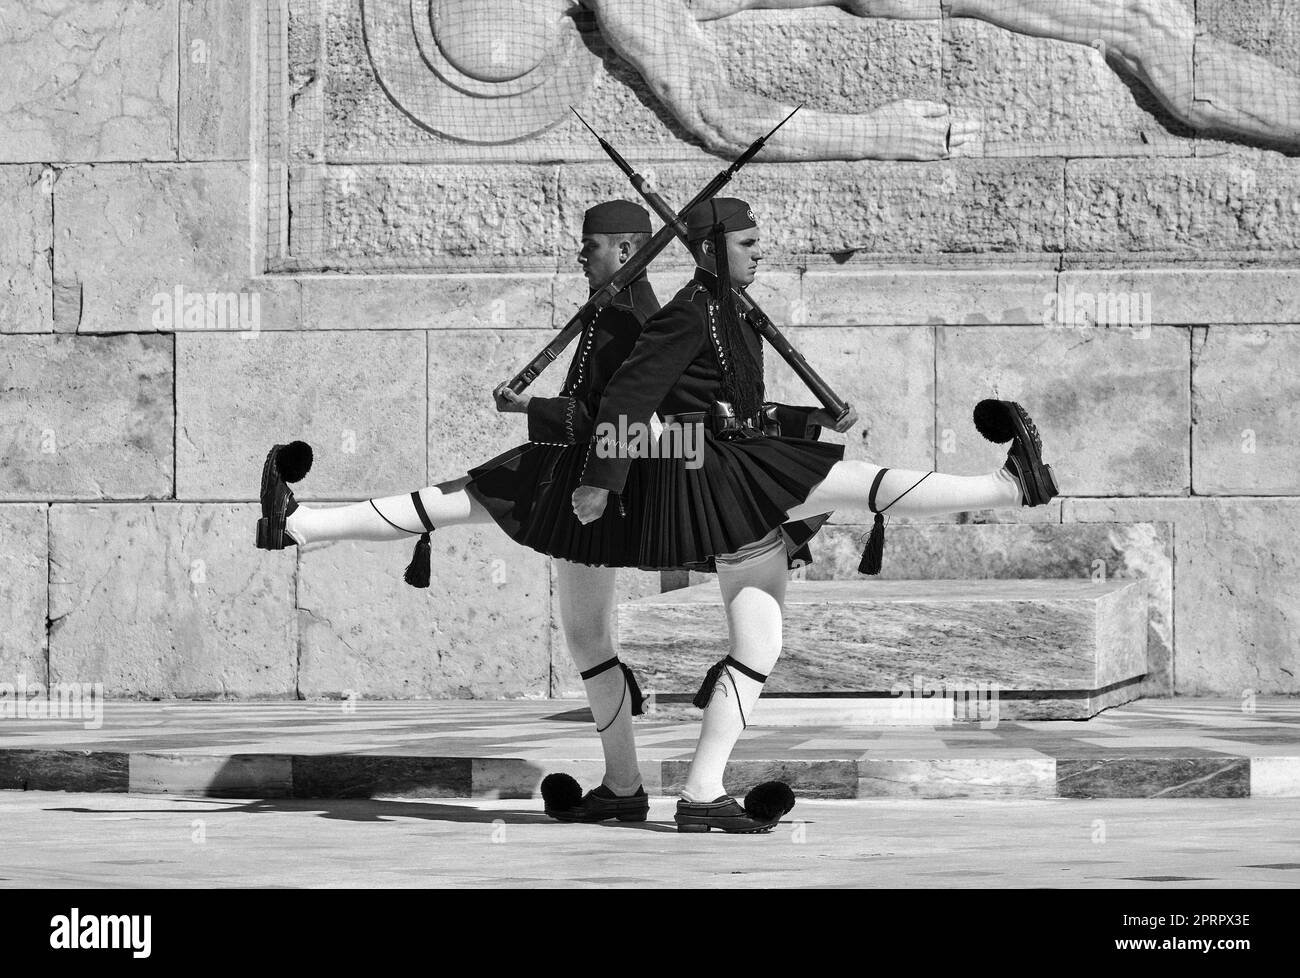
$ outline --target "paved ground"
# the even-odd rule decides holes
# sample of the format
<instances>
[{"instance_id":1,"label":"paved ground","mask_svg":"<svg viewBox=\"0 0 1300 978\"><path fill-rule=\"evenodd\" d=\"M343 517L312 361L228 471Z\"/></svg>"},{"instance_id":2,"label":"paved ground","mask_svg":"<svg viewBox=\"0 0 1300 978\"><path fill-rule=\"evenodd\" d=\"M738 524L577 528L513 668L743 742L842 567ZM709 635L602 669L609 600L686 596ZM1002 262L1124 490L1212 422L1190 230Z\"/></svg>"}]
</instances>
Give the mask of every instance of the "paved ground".
<instances>
[{"instance_id":1,"label":"paved ground","mask_svg":"<svg viewBox=\"0 0 1300 978\"><path fill-rule=\"evenodd\" d=\"M770 836L679 835L672 829L672 801L655 801L649 822L642 827L561 825L544 818L536 801L231 800L211 798L0 791L4 844L0 849L0 888L285 886L289 887L706 886L992 888L1005 887L1294 888L1300 886L1300 805L1280 799L1093 800L905 800L803 801Z\"/></svg>"}]
</instances>

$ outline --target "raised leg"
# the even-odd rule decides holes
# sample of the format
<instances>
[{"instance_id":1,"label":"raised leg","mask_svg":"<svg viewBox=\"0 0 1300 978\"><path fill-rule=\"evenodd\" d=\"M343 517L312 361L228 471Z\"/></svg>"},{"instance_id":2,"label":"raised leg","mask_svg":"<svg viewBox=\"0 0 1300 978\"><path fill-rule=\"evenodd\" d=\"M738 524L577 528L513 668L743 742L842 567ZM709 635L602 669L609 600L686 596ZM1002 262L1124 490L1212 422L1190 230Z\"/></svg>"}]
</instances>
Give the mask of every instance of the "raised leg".
<instances>
[{"instance_id":1,"label":"raised leg","mask_svg":"<svg viewBox=\"0 0 1300 978\"><path fill-rule=\"evenodd\" d=\"M870 462L851 460L835 464L824 480L813 490L804 502L790 511L788 519L793 521L840 509L869 510L871 491L878 475L884 470L884 475L876 486L875 510L899 516L928 516L984 509L1020 507L1023 493L1018 482L1005 468L981 476L961 476L881 467Z\"/></svg>"},{"instance_id":2,"label":"raised leg","mask_svg":"<svg viewBox=\"0 0 1300 978\"><path fill-rule=\"evenodd\" d=\"M339 540L391 541L406 540L427 532L412 496L417 495L432 525L437 528L458 525L492 522L485 509L463 489L470 479L466 476L397 496L375 498L362 503L326 508L298 506L285 522L285 532L301 545Z\"/></svg>"}]
</instances>

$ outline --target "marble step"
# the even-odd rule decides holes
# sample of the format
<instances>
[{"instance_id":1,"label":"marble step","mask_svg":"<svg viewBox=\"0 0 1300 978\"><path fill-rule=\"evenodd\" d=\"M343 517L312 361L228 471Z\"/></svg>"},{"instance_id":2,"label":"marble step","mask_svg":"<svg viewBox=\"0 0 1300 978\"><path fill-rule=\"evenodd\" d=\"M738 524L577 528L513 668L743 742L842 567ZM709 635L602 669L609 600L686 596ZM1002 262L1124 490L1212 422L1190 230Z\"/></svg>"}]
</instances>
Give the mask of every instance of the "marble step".
<instances>
[{"instance_id":1,"label":"marble step","mask_svg":"<svg viewBox=\"0 0 1300 978\"><path fill-rule=\"evenodd\" d=\"M946 727L962 720L996 720L995 710L990 701L960 703L952 696L904 697L869 697L849 695L828 697L777 696L765 697L753 722L766 727L805 727L810 725L834 727ZM645 715L660 719L700 720L702 713L679 695L660 699L654 694L648 694Z\"/></svg>"},{"instance_id":2,"label":"marble step","mask_svg":"<svg viewBox=\"0 0 1300 978\"><path fill-rule=\"evenodd\" d=\"M522 700L209 702L107 701L94 722L85 717L17 715L0 708L0 805L5 790L158 793L245 798L533 798L515 811L524 822L540 820L539 785L548 773L567 771L587 787L598 783L604 771L600 740L585 699ZM1087 723L1048 720L897 728L812 724L797 728L753 725L740 736L723 781L737 797L765 780L785 780L800 798L1300 798L1300 700L1277 695L1255 699L1149 699L1115 708ZM671 797L681 791L698 742L699 724L654 714L634 721L640 770L648 794Z\"/></svg>"},{"instance_id":3,"label":"marble step","mask_svg":"<svg viewBox=\"0 0 1300 978\"><path fill-rule=\"evenodd\" d=\"M1106 708L1136 699L1146 668L1148 610L1144 580L1053 580L791 581L786 595L783 654L766 687L765 698L952 698L957 720L1024 719L1086 719ZM665 704L691 699L708 667L730 652L720 590L715 581L621 603L617 629L622 658L635 668L643 689Z\"/></svg>"}]
</instances>

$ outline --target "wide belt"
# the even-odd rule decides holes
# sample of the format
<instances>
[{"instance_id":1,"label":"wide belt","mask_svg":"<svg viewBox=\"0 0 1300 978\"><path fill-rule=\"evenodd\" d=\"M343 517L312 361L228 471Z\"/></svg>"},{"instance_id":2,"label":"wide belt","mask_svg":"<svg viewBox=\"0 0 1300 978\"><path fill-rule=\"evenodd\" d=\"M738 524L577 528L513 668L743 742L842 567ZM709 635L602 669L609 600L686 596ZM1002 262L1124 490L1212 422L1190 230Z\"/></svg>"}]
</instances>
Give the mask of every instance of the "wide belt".
<instances>
[{"instance_id":1,"label":"wide belt","mask_svg":"<svg viewBox=\"0 0 1300 978\"><path fill-rule=\"evenodd\" d=\"M662 415L661 420L666 425L674 424L679 425L702 423L709 421L709 413L701 411L676 414Z\"/></svg>"},{"instance_id":2,"label":"wide belt","mask_svg":"<svg viewBox=\"0 0 1300 978\"><path fill-rule=\"evenodd\" d=\"M766 411L750 418L737 419L730 404L724 401L714 402L709 411L689 412L665 415L661 419L665 425L705 424L714 436L721 439L751 437L761 434L778 435L780 430L774 424L774 418L765 417Z\"/></svg>"}]
</instances>

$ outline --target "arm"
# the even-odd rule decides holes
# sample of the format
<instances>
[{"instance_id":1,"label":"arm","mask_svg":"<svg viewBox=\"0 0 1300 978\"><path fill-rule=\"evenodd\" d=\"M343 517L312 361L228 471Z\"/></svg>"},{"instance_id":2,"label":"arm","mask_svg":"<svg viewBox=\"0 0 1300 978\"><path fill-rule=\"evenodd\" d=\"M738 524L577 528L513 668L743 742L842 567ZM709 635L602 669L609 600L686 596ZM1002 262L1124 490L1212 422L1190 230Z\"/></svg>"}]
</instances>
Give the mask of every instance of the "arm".
<instances>
[{"instance_id":1,"label":"arm","mask_svg":"<svg viewBox=\"0 0 1300 978\"><path fill-rule=\"evenodd\" d=\"M917 20L937 20L941 18L940 0L686 0L697 20L705 21L722 18L743 10L754 9L799 9L830 6L842 8L860 17Z\"/></svg>"},{"instance_id":2,"label":"arm","mask_svg":"<svg viewBox=\"0 0 1300 978\"><path fill-rule=\"evenodd\" d=\"M659 100L711 152L731 156L744 150L754 139L780 122L795 107L732 87L714 49L683 0L581 0L596 16L603 36L619 54L636 68ZM788 123L782 134L765 148L758 158L769 161L888 159L930 160L946 157L949 151L972 139L976 128L967 120L954 120L945 104L917 100L897 100L862 114L832 113L805 108Z\"/></svg>"},{"instance_id":3,"label":"arm","mask_svg":"<svg viewBox=\"0 0 1300 978\"><path fill-rule=\"evenodd\" d=\"M1013 32L1091 46L1142 82L1170 113L1202 134L1251 138L1292 150L1300 146L1300 77L1265 59L1208 34L1199 35L1195 12L1179 0L1081 0L1027 3L1022 0L951 0L951 16L979 19Z\"/></svg>"},{"instance_id":4,"label":"arm","mask_svg":"<svg viewBox=\"0 0 1300 978\"><path fill-rule=\"evenodd\" d=\"M650 418L706 341L706 332L696 303L674 302L648 320L631 353L606 386L594 427L595 437L589 447L581 485L619 492L625 483L630 460L620 450L615 457L602 458L597 449L603 427L609 425L617 432L621 418L628 428L636 422L648 426Z\"/></svg>"}]
</instances>

